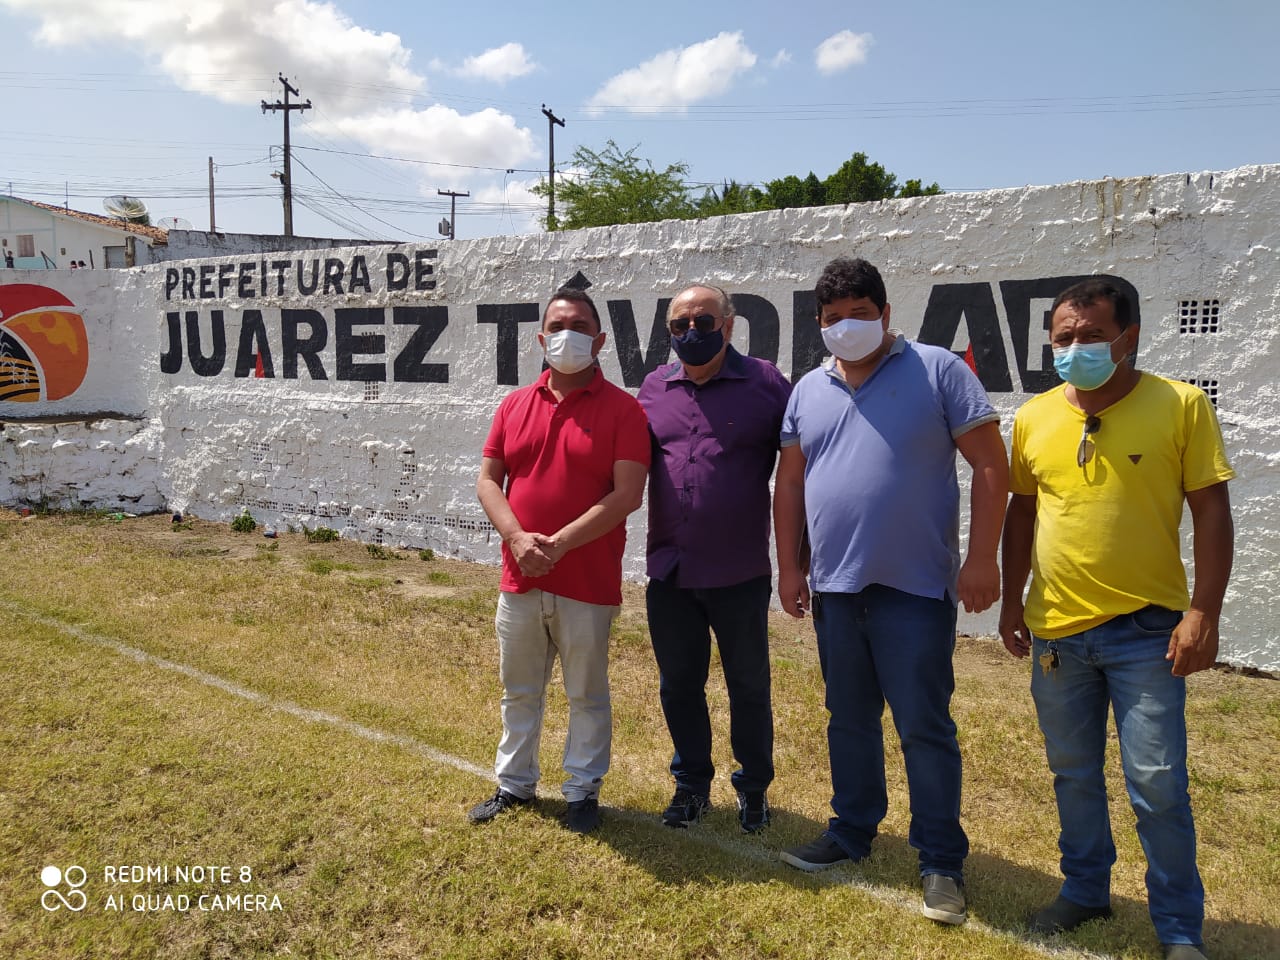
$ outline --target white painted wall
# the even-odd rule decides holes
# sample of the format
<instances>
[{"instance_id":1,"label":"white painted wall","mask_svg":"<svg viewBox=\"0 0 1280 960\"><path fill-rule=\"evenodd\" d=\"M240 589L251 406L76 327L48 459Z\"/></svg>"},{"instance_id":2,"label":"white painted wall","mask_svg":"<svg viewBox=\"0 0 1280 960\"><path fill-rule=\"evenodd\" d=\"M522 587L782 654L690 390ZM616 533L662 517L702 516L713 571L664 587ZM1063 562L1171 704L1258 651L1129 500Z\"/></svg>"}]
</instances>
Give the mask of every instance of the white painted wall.
<instances>
[{"instance_id":1,"label":"white painted wall","mask_svg":"<svg viewBox=\"0 0 1280 960\"><path fill-rule=\"evenodd\" d=\"M610 339L601 358L606 375L621 383L620 329L606 312L606 301L630 301L643 354L660 300L699 279L772 302L780 318L777 361L791 375L794 332L812 333L808 312L793 318L793 298L812 290L813 282L828 259L857 254L879 265L889 287L894 325L917 336L931 299L989 294L999 346L980 363L990 379L1002 351L1009 392L992 392L1007 433L1023 393L1003 283L1111 273L1134 285L1141 310L1140 368L1171 377L1217 379L1218 410L1237 480L1231 484L1237 525L1237 562L1224 613L1222 658L1266 670L1280 670L1280 619L1268 583L1280 554L1277 353L1280 352L1280 166L940 196L813 210L777 211L701 222L673 222L440 244L433 259L427 247L325 249L291 258L343 264L343 292L300 292L294 273L277 275L268 257L225 258L146 267L96 276L94 287L67 293L92 317L117 394L93 393L95 404L136 411L141 406L147 419L112 438L116 449L95 448L85 437L56 434L62 427L9 426L0 447L10 477L0 499L32 498L32 470L54 494L85 458L101 474L131 469L131 482L154 484L153 498L172 508L226 520L247 506L260 521L332 526L350 536L429 546L454 556L493 561L498 547L472 491L479 452L494 407L512 387L498 382L498 325L478 322L495 304L535 304L534 316L554 288L580 270L590 281ZM448 382L394 382L395 357L408 345L416 326L392 323L392 309L446 307L449 321L424 359L448 367ZM340 380L335 342L339 309L385 308L385 325L356 328L386 338L382 349L354 355L351 362L383 364L388 382ZM222 310L228 352L218 375L196 375L184 354L180 370L163 374L157 358L170 347L167 313L176 313L184 341L187 310L194 313L206 354L216 310ZM317 310L329 333L325 348L316 355L326 379L312 379L303 362L296 377L286 379L281 356L283 311ZM235 375L237 345L246 309L260 311L274 378ZM1215 334L1179 334L1179 300L1219 299L1221 331ZM433 289L390 291L386 281L387 257L423 257ZM519 324L518 381L523 385L537 376L536 323ZM1030 304L1028 377L1045 368L1042 299ZM640 577L643 571L643 513L630 526L628 576ZM980 319L971 305L951 346L962 351ZM347 290L354 258L364 257L370 289ZM995 614L962 618L962 630L993 633ZM130 465L133 450L154 454L154 478ZM759 339L766 323L739 322L735 339L746 350L753 325ZM184 298L180 272L190 267L191 296ZM67 439L86 439L81 447L53 445Z\"/></svg>"},{"instance_id":2,"label":"white painted wall","mask_svg":"<svg viewBox=\"0 0 1280 960\"><path fill-rule=\"evenodd\" d=\"M0 425L0 460L5 466L6 484L0 487L0 501L7 503L48 504L62 508L109 509L141 513L164 511L167 502L158 485L160 460L158 434L151 421L105 418L81 421L73 420L54 423L22 423L6 422Z\"/></svg>"},{"instance_id":3,"label":"white painted wall","mask_svg":"<svg viewBox=\"0 0 1280 960\"><path fill-rule=\"evenodd\" d=\"M324 249L349 246L361 242L357 240L343 240L277 235L266 235L169 229L167 233L167 245L152 248L150 262L155 262L247 254L276 251Z\"/></svg>"}]
</instances>

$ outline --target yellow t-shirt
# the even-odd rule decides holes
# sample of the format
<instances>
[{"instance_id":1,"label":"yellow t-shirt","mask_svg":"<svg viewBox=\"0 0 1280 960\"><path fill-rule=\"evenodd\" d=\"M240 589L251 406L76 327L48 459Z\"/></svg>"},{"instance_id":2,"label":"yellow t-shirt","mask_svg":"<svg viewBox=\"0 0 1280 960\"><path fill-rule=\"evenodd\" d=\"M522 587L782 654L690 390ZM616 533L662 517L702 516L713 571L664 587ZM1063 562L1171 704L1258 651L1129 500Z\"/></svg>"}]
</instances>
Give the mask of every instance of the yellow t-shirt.
<instances>
[{"instance_id":1,"label":"yellow t-shirt","mask_svg":"<svg viewBox=\"0 0 1280 960\"><path fill-rule=\"evenodd\" d=\"M1037 497L1031 585L1025 608L1025 623L1036 636L1054 640L1092 628L1109 619L1152 604L1183 611L1190 604L1178 535L1185 494L1232 478L1234 474L1227 461L1218 422L1207 396L1194 386L1144 373L1131 393L1098 414L1102 426L1091 437L1095 447L1092 459L1081 468L1076 457L1086 417L1066 400L1065 384L1029 400L1016 413L1013 431L1010 486L1013 493Z\"/></svg>"}]
</instances>

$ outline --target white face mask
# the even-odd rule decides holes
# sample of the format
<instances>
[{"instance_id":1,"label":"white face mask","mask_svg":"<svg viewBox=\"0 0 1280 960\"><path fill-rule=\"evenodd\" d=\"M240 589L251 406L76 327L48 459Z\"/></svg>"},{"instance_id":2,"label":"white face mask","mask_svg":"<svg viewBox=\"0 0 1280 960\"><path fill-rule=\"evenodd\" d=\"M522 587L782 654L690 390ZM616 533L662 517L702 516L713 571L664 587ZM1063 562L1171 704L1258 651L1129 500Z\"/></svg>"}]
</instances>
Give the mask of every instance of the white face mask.
<instances>
[{"instance_id":1,"label":"white face mask","mask_svg":"<svg viewBox=\"0 0 1280 960\"><path fill-rule=\"evenodd\" d=\"M585 369L593 363L594 359L593 353L594 337L580 332L565 329L549 334L542 334L544 351L548 365L558 372L568 375L577 373Z\"/></svg>"},{"instance_id":2,"label":"white face mask","mask_svg":"<svg viewBox=\"0 0 1280 960\"><path fill-rule=\"evenodd\" d=\"M873 320L843 319L821 330L823 341L829 351L839 359L849 362L859 361L871 355L882 344L884 333L881 317Z\"/></svg>"}]
</instances>

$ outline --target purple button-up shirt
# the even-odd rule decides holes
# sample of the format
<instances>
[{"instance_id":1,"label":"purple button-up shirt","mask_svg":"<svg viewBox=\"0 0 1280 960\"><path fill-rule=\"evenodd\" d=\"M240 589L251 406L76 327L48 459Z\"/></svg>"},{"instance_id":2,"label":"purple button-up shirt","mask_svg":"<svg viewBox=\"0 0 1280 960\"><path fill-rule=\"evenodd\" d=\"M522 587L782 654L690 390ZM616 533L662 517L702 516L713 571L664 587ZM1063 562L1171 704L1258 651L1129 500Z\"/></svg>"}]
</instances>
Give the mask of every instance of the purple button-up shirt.
<instances>
[{"instance_id":1,"label":"purple button-up shirt","mask_svg":"<svg viewBox=\"0 0 1280 960\"><path fill-rule=\"evenodd\" d=\"M672 581L679 588L709 588L727 586L770 574L770 481L777 454L781 424L792 386L772 363L738 353L730 345L718 373L699 387L689 379L679 361L659 368L646 377L637 398L648 416L653 448L648 494L649 511L646 573L653 579Z\"/></svg>"}]
</instances>

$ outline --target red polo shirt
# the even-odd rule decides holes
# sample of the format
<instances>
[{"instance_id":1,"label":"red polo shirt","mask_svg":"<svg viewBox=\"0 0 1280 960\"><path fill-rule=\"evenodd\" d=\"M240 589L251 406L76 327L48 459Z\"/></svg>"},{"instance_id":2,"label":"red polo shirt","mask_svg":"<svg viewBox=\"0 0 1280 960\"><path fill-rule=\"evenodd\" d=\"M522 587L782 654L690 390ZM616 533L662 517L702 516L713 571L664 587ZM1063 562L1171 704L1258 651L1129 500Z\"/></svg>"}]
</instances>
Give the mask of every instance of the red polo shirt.
<instances>
[{"instance_id":1,"label":"red polo shirt","mask_svg":"<svg viewBox=\"0 0 1280 960\"><path fill-rule=\"evenodd\" d=\"M588 385L557 401L548 386L550 371L545 371L534 384L514 391L501 402L483 449L484 457L503 461L506 475L506 497L524 530L550 535L583 514L612 490L614 462L625 459L649 466L651 446L645 414L633 396L607 381L598 367ZM613 530L565 554L547 576L529 577L522 574L505 542L502 548L503 565L502 592L524 593L534 588L592 604L620 605L621 564L626 542L626 522L620 522Z\"/></svg>"}]
</instances>

